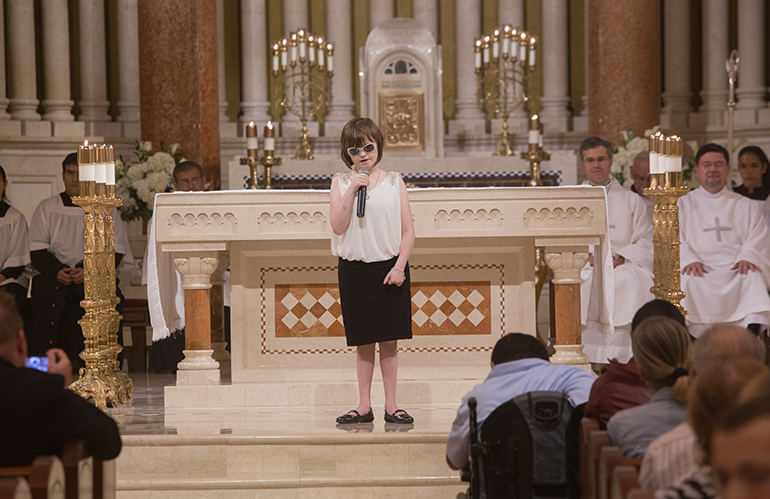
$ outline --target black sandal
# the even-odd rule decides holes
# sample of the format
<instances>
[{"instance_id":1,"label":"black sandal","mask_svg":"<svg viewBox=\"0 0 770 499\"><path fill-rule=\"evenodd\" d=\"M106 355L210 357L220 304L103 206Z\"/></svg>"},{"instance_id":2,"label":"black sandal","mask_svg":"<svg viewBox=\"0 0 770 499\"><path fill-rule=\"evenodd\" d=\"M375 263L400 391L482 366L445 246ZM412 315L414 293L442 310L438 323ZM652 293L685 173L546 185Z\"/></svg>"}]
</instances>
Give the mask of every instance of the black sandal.
<instances>
[{"instance_id":1,"label":"black sandal","mask_svg":"<svg viewBox=\"0 0 770 499\"><path fill-rule=\"evenodd\" d=\"M388 414L386 410L384 418L387 423L410 424L414 422L414 418L410 416L407 412L402 409L398 409L392 414Z\"/></svg>"},{"instance_id":2,"label":"black sandal","mask_svg":"<svg viewBox=\"0 0 770 499\"><path fill-rule=\"evenodd\" d=\"M370 408L369 412L363 415L362 415L356 410L352 410L345 414L336 418L336 423L341 424L347 424L366 423L374 421L374 417L372 409Z\"/></svg>"}]
</instances>

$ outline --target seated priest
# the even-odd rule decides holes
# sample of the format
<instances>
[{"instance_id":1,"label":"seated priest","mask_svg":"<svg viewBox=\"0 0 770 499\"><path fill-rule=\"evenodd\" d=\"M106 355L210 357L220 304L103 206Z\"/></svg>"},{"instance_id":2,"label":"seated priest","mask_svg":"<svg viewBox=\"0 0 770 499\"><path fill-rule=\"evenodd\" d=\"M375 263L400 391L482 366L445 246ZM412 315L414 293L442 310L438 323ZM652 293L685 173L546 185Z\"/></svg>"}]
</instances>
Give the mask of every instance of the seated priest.
<instances>
[{"instance_id":1,"label":"seated priest","mask_svg":"<svg viewBox=\"0 0 770 499\"><path fill-rule=\"evenodd\" d=\"M30 355L41 356L50 348L57 347L65 350L74 368L85 366L79 355L84 350L84 340L78 321L84 314L79 302L84 299L83 272L83 209L72 202L72 198L80 194L79 171L76 153L70 153L62 163L65 191L40 202L32 217L29 233L31 262L40 275L33 276L32 293L33 331L28 333ZM114 222L116 265L118 272L129 268L134 264L125 227L118 211L114 210L112 214ZM118 286L117 293L122 302L122 294ZM118 331L119 340L122 345L122 332Z\"/></svg>"},{"instance_id":2,"label":"seated priest","mask_svg":"<svg viewBox=\"0 0 770 499\"><path fill-rule=\"evenodd\" d=\"M735 324L759 334L770 322L770 298L768 294L768 280L770 276L770 234L761 204L726 188L731 169L727 149L714 143L702 146L696 155L695 173L700 181L700 187L679 199L681 286L686 295L681 304L687 311L691 334L697 338L711 325L721 323Z\"/></svg>"},{"instance_id":3,"label":"seated priest","mask_svg":"<svg viewBox=\"0 0 770 499\"><path fill-rule=\"evenodd\" d=\"M155 220L153 215L148 224L146 252L142 269L142 284L147 286L148 300L151 323L153 330L152 368L156 371L175 371L178 363L184 359L185 340L184 329L185 325L184 298L181 276L174 267L172 252L163 252L155 237ZM185 161L176 165L172 175L175 192L192 192L203 191L206 181L202 168L197 162Z\"/></svg>"},{"instance_id":4,"label":"seated priest","mask_svg":"<svg viewBox=\"0 0 770 499\"><path fill-rule=\"evenodd\" d=\"M630 190L635 193L641 196L645 203L650 220L653 220L654 201L644 194L644 189L649 188L651 184L649 153L648 151L641 151L635 158L630 168L630 171L633 182Z\"/></svg>"},{"instance_id":5,"label":"seated priest","mask_svg":"<svg viewBox=\"0 0 770 499\"><path fill-rule=\"evenodd\" d=\"M581 144L579 153L581 164L587 178L583 185L603 186L607 194L608 228L609 250L600 251L607 246L606 239L597 247L593 248L588 263L581 272L581 309L584 351L594 363L607 363L614 358L625 364L631 357L630 329L633 317L640 307L654 298L650 290L653 285L653 227L646 201L640 196L622 187L619 182L610 176L612 161L612 151L610 143L598 137L589 137Z\"/></svg>"}]
</instances>

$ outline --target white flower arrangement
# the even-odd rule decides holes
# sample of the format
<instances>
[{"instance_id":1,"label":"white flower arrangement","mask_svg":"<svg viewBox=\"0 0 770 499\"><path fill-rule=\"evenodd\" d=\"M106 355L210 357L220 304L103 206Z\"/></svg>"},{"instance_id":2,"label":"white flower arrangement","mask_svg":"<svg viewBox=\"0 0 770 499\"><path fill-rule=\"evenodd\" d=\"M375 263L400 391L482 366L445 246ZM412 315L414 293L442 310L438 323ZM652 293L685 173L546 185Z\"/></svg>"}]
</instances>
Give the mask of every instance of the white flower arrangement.
<instances>
[{"instance_id":1,"label":"white flower arrangement","mask_svg":"<svg viewBox=\"0 0 770 499\"><path fill-rule=\"evenodd\" d=\"M624 146L616 149L613 154L613 161L610 173L624 187L629 188L633 183L630 169L636 156L641 152L649 150L649 144L648 137L659 130L659 126L645 131L643 137L636 137L629 126L622 134L625 142Z\"/></svg>"},{"instance_id":2,"label":"white flower arrangement","mask_svg":"<svg viewBox=\"0 0 770 499\"><path fill-rule=\"evenodd\" d=\"M173 191L173 171L177 163L184 161L178 144L172 144L167 151L162 141L160 145L161 150L152 155L152 143L148 141L136 141L136 154L138 162L134 164L126 164L122 157L116 162L117 178L116 186L117 196L125 201L121 210L121 218L127 222L139 219L149 219L152 215L155 196L159 193Z\"/></svg>"}]
</instances>

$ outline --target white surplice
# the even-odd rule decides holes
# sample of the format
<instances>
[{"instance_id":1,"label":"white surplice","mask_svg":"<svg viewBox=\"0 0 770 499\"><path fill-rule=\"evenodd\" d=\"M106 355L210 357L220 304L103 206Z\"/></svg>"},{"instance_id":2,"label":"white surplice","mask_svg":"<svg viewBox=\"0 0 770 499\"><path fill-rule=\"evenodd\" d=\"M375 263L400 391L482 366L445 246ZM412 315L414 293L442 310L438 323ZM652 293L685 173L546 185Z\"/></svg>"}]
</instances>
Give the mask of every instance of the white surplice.
<instances>
[{"instance_id":1,"label":"white surplice","mask_svg":"<svg viewBox=\"0 0 770 499\"><path fill-rule=\"evenodd\" d=\"M682 268L694 262L701 262L708 273L703 277L682 274L681 284L686 296L681 303L688 313L687 320L694 324L710 324L736 322L744 326L750 323L768 324L770 320L770 298L768 294L768 279L770 275L770 231L760 203L723 188L718 194L712 194L700 187L681 198L678 203L680 210L680 263ZM746 276L731 268L742 259L760 267L761 272L750 271Z\"/></svg>"},{"instance_id":2,"label":"white surplice","mask_svg":"<svg viewBox=\"0 0 770 499\"><path fill-rule=\"evenodd\" d=\"M601 263L601 270L586 264L581 274L581 315L584 326L583 337L584 351L593 362L606 363L613 357L625 363L631 358L630 324L637 310L654 297L650 290L654 284L653 273L653 225L645 199L622 186L613 178L606 187L607 194L609 253L598 259L598 253L594 247L595 264ZM605 293L612 289L612 329L600 331L595 325L597 317L601 310L599 287L603 280L611 280L612 284L603 282ZM612 255L624 257L625 263L613 268ZM605 279L595 278L599 270L605 275Z\"/></svg>"},{"instance_id":3,"label":"white surplice","mask_svg":"<svg viewBox=\"0 0 770 499\"><path fill-rule=\"evenodd\" d=\"M181 276L175 269L172 252L162 252L160 246L155 237L155 220L153 216L148 223L148 238L142 270L142 284L147 285L148 305L153 332L152 341L156 342L166 338L176 331L185 328L184 299L184 292L181 281Z\"/></svg>"},{"instance_id":4,"label":"white surplice","mask_svg":"<svg viewBox=\"0 0 770 499\"><path fill-rule=\"evenodd\" d=\"M29 230L29 245L30 251L45 249L52 253L61 263L69 267L74 267L83 261L83 209L77 206L65 206L60 193L40 202L33 215ZM117 210L113 210L112 215L114 223L115 252L124 255L120 265L118 271L128 270L134 265L134 261L124 223Z\"/></svg>"},{"instance_id":5,"label":"white surplice","mask_svg":"<svg viewBox=\"0 0 770 499\"><path fill-rule=\"evenodd\" d=\"M10 267L15 267L28 266L30 263L30 258L27 222L23 214L18 210L11 206L3 217L0 217L0 270ZM8 278L0 282L0 286L16 283L27 289L28 283L28 274L25 270L19 278Z\"/></svg>"}]
</instances>

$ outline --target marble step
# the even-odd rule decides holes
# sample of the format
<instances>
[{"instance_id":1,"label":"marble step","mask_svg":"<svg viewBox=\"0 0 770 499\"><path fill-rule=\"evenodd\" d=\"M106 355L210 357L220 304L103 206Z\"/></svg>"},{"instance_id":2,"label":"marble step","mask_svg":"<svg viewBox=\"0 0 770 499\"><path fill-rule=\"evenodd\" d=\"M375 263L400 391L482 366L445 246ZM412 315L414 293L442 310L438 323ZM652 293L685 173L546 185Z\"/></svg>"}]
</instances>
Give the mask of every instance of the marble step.
<instances>
[{"instance_id":1,"label":"marble step","mask_svg":"<svg viewBox=\"0 0 770 499\"><path fill-rule=\"evenodd\" d=\"M125 435L123 450L117 461L117 480L118 498L159 497L203 497L212 498L269 496L274 497L311 497L315 498L351 496L358 497L453 497L467 487L445 463L446 435L411 435L407 432L381 433L366 433L367 426L362 426L363 433L342 432L338 435L307 436L241 435L188 436L184 435ZM376 431L382 432L381 422Z\"/></svg>"}]
</instances>

